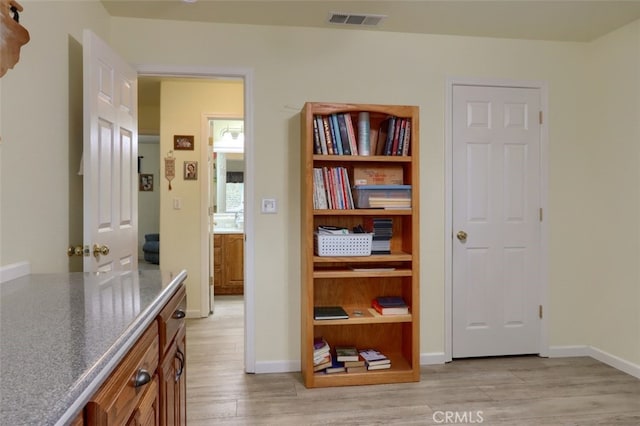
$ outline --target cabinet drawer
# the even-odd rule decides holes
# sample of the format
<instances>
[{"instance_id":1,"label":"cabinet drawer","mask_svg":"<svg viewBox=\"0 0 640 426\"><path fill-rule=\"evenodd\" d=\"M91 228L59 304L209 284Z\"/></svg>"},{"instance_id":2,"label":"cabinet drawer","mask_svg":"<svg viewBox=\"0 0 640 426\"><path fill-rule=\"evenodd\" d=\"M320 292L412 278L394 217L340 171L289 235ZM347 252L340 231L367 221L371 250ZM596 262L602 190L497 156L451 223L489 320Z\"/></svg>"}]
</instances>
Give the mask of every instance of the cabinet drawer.
<instances>
[{"instance_id":1,"label":"cabinet drawer","mask_svg":"<svg viewBox=\"0 0 640 426\"><path fill-rule=\"evenodd\" d=\"M149 386L153 386L152 381L159 362L159 344L157 323L154 321L144 333L91 400L86 404L87 423L93 425L121 425L125 424L137 407L143 395ZM141 380L145 383L136 386L136 379Z\"/></svg>"},{"instance_id":2,"label":"cabinet drawer","mask_svg":"<svg viewBox=\"0 0 640 426\"><path fill-rule=\"evenodd\" d=\"M185 321L186 303L186 290L184 284L182 284L174 295L160 313L158 317L161 354L165 354L171 342L175 336L179 328L184 325Z\"/></svg>"}]
</instances>

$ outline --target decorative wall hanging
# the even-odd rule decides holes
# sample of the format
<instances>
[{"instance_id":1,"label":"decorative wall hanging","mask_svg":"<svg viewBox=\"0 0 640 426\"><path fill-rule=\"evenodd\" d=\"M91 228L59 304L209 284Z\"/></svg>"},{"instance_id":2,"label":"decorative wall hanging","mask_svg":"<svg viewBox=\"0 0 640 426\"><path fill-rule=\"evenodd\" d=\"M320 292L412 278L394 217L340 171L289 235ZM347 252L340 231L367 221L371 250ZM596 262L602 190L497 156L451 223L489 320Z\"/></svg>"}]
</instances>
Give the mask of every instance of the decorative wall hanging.
<instances>
[{"instance_id":1,"label":"decorative wall hanging","mask_svg":"<svg viewBox=\"0 0 640 426\"><path fill-rule=\"evenodd\" d=\"M194 150L194 135L174 135L174 150Z\"/></svg>"},{"instance_id":2,"label":"decorative wall hanging","mask_svg":"<svg viewBox=\"0 0 640 426\"><path fill-rule=\"evenodd\" d=\"M153 191L153 174L140 174L139 177L139 191L144 192Z\"/></svg>"},{"instance_id":3,"label":"decorative wall hanging","mask_svg":"<svg viewBox=\"0 0 640 426\"><path fill-rule=\"evenodd\" d=\"M23 8L16 0L0 0L0 78L10 69L13 69L15 65L19 60L21 47L30 41L29 33L23 26L19 24L19 12L23 12Z\"/></svg>"},{"instance_id":4,"label":"decorative wall hanging","mask_svg":"<svg viewBox=\"0 0 640 426\"><path fill-rule=\"evenodd\" d=\"M169 151L168 156L164 158L165 164L165 176L169 183L169 184L168 188L170 192L172 189L171 181L175 178L175 157L173 157L173 151Z\"/></svg>"},{"instance_id":5,"label":"decorative wall hanging","mask_svg":"<svg viewBox=\"0 0 640 426\"><path fill-rule=\"evenodd\" d=\"M196 161L185 161L184 164L184 180L197 180L198 176L198 162Z\"/></svg>"}]
</instances>

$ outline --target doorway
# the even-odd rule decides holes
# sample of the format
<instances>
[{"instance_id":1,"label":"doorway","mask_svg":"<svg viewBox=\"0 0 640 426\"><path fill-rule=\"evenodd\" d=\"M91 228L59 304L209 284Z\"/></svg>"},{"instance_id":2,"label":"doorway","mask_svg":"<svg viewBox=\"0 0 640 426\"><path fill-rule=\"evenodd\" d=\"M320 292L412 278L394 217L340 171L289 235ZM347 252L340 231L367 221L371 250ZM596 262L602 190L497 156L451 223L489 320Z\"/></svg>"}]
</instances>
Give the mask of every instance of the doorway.
<instances>
[{"instance_id":1,"label":"doorway","mask_svg":"<svg viewBox=\"0 0 640 426\"><path fill-rule=\"evenodd\" d=\"M227 69L194 67L142 65L138 67L138 73L141 78L150 77L165 79L177 79L222 80L240 80L243 85L244 125L245 145L245 170L244 174L246 182L245 189L245 210L250 212L253 207L252 199L253 189L252 184L253 170L251 138L252 132L252 103L253 81L252 70L246 69ZM244 275L244 366L245 372L251 373L255 372L254 326L253 271L253 241L252 237L253 221L248 214L244 224L245 238ZM209 228L208 183L208 179L200 178L198 182L193 182L199 187L200 211L199 225L201 239L199 246L200 257L198 262L200 279L198 280L199 296L198 311L188 312L189 317L205 317L210 313L209 258ZM196 151L200 166L200 176L206 176L207 153L207 143L201 143L197 141L199 146ZM168 186L167 180L161 175L159 181ZM172 203L172 200L161 200L161 203ZM216 115L212 110L205 113ZM166 153L161 153L162 158Z\"/></svg>"},{"instance_id":2,"label":"doorway","mask_svg":"<svg viewBox=\"0 0 640 426\"><path fill-rule=\"evenodd\" d=\"M547 291L547 246L548 218L544 217L546 205L547 135L543 117L546 110L546 86L541 83L488 82L464 80L449 80L447 84L446 212L445 291L445 360L459 357L492 356L533 353L544 355L546 351L547 322L543 314Z\"/></svg>"}]
</instances>

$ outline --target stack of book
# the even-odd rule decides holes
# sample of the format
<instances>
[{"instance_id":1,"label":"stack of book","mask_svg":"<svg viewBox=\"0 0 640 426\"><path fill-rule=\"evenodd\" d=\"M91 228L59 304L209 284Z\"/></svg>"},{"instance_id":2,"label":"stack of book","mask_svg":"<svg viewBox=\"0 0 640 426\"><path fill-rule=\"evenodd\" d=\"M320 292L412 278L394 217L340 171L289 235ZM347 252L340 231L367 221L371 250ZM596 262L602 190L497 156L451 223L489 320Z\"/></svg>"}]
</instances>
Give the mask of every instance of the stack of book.
<instances>
[{"instance_id":1,"label":"stack of book","mask_svg":"<svg viewBox=\"0 0 640 426\"><path fill-rule=\"evenodd\" d=\"M391 254L390 244L392 236L392 232L393 218L366 218L364 223L366 232L373 233L371 254Z\"/></svg>"},{"instance_id":2,"label":"stack of book","mask_svg":"<svg viewBox=\"0 0 640 426\"><path fill-rule=\"evenodd\" d=\"M405 156L410 155L411 129L411 120L407 118L391 116L382 121L375 144L375 155L400 156Z\"/></svg>"},{"instance_id":3,"label":"stack of book","mask_svg":"<svg viewBox=\"0 0 640 426\"><path fill-rule=\"evenodd\" d=\"M344 368L347 373L362 372L366 372L366 367L364 359L360 356L359 352L356 347L351 346L349 347L336 347L336 359L341 362Z\"/></svg>"},{"instance_id":4,"label":"stack of book","mask_svg":"<svg viewBox=\"0 0 640 426\"><path fill-rule=\"evenodd\" d=\"M313 199L314 209L354 209L355 207L348 173L346 167L323 167L313 169L314 193L314 201Z\"/></svg>"},{"instance_id":5,"label":"stack of book","mask_svg":"<svg viewBox=\"0 0 640 426\"><path fill-rule=\"evenodd\" d=\"M399 296L382 296L375 298L372 302L372 306L376 311L382 315L404 315L409 314L409 308L403 298Z\"/></svg>"},{"instance_id":6,"label":"stack of book","mask_svg":"<svg viewBox=\"0 0 640 426\"><path fill-rule=\"evenodd\" d=\"M366 349L359 352L362 358L364 359L367 370L373 370L386 369L391 368L391 363L390 359L376 349Z\"/></svg>"},{"instance_id":7,"label":"stack of book","mask_svg":"<svg viewBox=\"0 0 640 426\"><path fill-rule=\"evenodd\" d=\"M314 339L314 372L320 371L332 366L332 358L331 354L330 347L327 342L323 337L318 337Z\"/></svg>"},{"instance_id":8,"label":"stack of book","mask_svg":"<svg viewBox=\"0 0 640 426\"><path fill-rule=\"evenodd\" d=\"M321 155L358 155L357 139L351 115L348 113L336 113L327 115L315 115L313 120L314 142L314 154Z\"/></svg>"}]
</instances>

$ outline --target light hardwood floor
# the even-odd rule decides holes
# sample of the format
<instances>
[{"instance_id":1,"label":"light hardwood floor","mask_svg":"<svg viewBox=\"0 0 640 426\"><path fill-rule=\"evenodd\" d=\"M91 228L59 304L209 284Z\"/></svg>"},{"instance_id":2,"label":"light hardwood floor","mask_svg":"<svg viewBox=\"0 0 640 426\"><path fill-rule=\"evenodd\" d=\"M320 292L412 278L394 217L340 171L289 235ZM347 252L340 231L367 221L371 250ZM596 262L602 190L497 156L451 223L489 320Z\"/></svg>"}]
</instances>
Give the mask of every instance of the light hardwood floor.
<instances>
[{"instance_id":1,"label":"light hardwood floor","mask_svg":"<svg viewBox=\"0 0 640 426\"><path fill-rule=\"evenodd\" d=\"M469 424L533 426L542 425L640 425L640 380L590 358L565 358L513 357L459 360L443 365L423 366L420 383L316 389L305 389L299 373L267 374L252 375L243 373L243 350L242 297L216 296L216 313L207 319L187 320L187 408L189 425L247 424L278 425L340 424L347 425L399 424L404 425Z\"/></svg>"}]
</instances>

